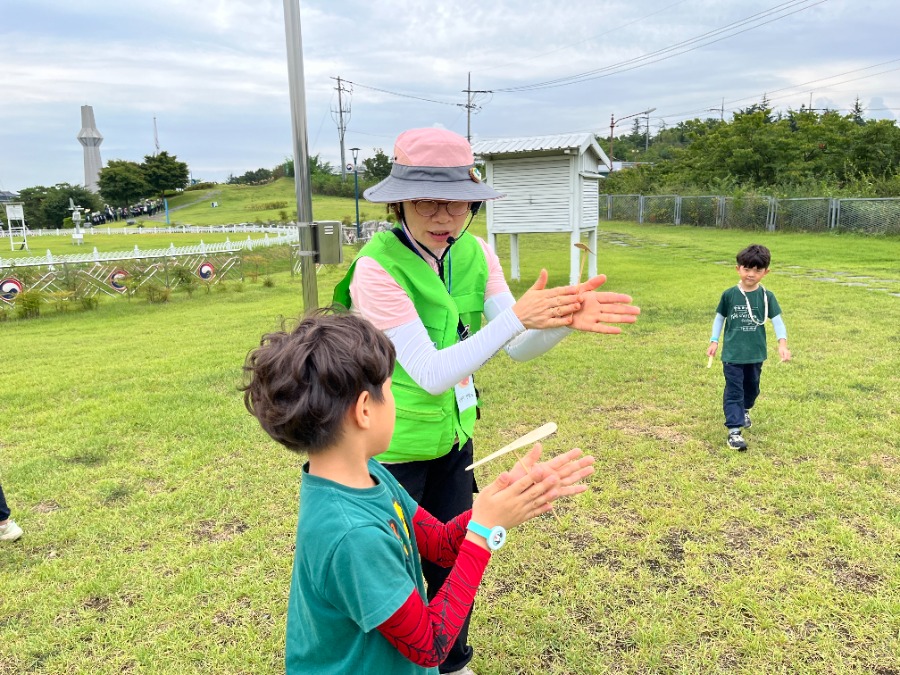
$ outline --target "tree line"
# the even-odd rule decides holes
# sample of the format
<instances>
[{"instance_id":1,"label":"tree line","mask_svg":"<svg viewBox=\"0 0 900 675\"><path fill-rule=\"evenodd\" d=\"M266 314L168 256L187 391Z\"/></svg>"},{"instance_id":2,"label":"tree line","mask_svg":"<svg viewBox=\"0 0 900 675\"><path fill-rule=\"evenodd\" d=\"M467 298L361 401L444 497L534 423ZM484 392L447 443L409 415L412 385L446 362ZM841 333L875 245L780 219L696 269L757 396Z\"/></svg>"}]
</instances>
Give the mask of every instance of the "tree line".
<instances>
[{"instance_id":1,"label":"tree line","mask_svg":"<svg viewBox=\"0 0 900 675\"><path fill-rule=\"evenodd\" d=\"M18 201L23 203L27 226L32 229L55 229L62 228L67 218L71 218L70 199L77 206L90 212L103 212L107 205L113 208L127 208L151 197L162 198L168 193L187 187L189 180L188 165L164 151L158 154L145 156L144 163L119 160L112 160L100 171L98 179L99 194L94 193L82 186L60 183L50 187L36 186L20 190Z\"/></svg>"},{"instance_id":2,"label":"tree line","mask_svg":"<svg viewBox=\"0 0 900 675\"><path fill-rule=\"evenodd\" d=\"M804 109L776 113L764 102L733 114L732 119L687 120L648 137L641 120L637 120L630 134L615 139L613 146L617 161L639 162L638 166L611 173L600 189L611 194L723 194L756 192L778 197L825 196L900 197L900 130L893 120L865 120L859 101L848 115L829 110L821 111Z\"/></svg>"}]
</instances>

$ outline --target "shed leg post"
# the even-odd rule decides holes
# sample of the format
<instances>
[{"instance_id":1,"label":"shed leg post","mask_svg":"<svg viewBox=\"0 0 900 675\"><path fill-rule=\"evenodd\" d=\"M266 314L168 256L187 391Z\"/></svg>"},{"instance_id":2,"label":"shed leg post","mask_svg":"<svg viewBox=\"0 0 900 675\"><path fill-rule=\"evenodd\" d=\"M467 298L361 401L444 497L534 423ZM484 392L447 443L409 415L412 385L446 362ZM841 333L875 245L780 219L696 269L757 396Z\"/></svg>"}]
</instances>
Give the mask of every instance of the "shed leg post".
<instances>
[{"instance_id":1,"label":"shed leg post","mask_svg":"<svg viewBox=\"0 0 900 675\"><path fill-rule=\"evenodd\" d=\"M510 236L510 256L511 278L517 281L521 278L519 259L518 234L512 233Z\"/></svg>"}]
</instances>

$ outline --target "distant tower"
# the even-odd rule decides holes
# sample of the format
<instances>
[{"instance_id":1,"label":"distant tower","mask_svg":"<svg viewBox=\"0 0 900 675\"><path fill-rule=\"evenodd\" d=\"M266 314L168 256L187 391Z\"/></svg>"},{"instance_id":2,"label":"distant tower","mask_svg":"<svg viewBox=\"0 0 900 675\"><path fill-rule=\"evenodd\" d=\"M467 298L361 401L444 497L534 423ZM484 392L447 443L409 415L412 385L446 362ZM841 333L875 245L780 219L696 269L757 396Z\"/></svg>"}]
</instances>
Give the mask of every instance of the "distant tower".
<instances>
[{"instance_id":1,"label":"distant tower","mask_svg":"<svg viewBox=\"0 0 900 675\"><path fill-rule=\"evenodd\" d=\"M84 165L85 175L84 184L86 188L94 193L98 193L98 178L102 165L99 148L103 138L96 127L92 106L81 106L82 129L77 136L78 141L84 146Z\"/></svg>"}]
</instances>

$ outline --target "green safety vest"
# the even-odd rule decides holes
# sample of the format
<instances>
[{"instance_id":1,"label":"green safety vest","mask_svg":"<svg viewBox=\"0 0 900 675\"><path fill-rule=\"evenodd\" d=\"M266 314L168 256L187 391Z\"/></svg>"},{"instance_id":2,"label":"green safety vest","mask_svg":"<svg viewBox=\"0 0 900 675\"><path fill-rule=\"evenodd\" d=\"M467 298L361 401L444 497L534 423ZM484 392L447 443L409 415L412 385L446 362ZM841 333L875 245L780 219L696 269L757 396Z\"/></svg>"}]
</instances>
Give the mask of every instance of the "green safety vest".
<instances>
[{"instance_id":1,"label":"green safety vest","mask_svg":"<svg viewBox=\"0 0 900 675\"><path fill-rule=\"evenodd\" d=\"M474 236L465 233L454 243L445 261L446 287L427 261L405 246L392 232L376 233L371 241L361 250L334 292L333 301L347 307L351 306L349 287L359 257L370 257L379 263L408 295L436 348L440 350L457 343L459 339L457 328L460 320L472 335L480 329L488 274L487 260L480 244ZM458 439L460 447L472 436L478 408L473 406L459 413L454 387L436 396L421 388L398 362L392 375L392 386L396 407L396 421L394 433L388 450L375 458L382 462L403 462L433 459L447 454Z\"/></svg>"}]
</instances>

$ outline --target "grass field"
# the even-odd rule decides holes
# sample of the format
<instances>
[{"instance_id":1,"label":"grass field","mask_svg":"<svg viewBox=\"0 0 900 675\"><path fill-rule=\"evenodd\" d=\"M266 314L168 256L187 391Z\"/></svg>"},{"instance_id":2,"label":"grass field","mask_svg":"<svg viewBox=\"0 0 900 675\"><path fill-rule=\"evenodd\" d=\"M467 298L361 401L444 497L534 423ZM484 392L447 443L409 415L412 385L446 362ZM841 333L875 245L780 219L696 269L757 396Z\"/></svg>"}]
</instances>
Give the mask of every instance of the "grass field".
<instances>
[{"instance_id":1,"label":"grass field","mask_svg":"<svg viewBox=\"0 0 900 675\"><path fill-rule=\"evenodd\" d=\"M284 220L285 215L290 221L296 218L297 206L293 179L283 178L263 186L217 185L207 190L191 190L169 200L171 220L173 224L214 225L247 222L251 223ZM312 195L313 218L319 220L345 220L355 222L355 203L353 199ZM366 202L360 193L360 221L383 218L386 213L384 206ZM219 205L213 209L210 204L214 201Z\"/></svg>"},{"instance_id":2,"label":"grass field","mask_svg":"<svg viewBox=\"0 0 900 675\"><path fill-rule=\"evenodd\" d=\"M611 223L601 228L600 269L610 277L606 289L630 293L643 311L638 323L616 336L573 335L540 360L515 365L501 353L478 374L485 410L476 438L476 456L484 456L529 429L553 419L561 430L545 444L550 453L579 446L598 457L591 491L559 506L560 522L548 516L515 530L487 570L470 631L478 675L618 673L900 673L900 459L897 445L900 399L900 242L895 239L754 233ZM104 302L98 310L1 323L0 480L25 535L17 544L0 546L0 673L282 673L284 632L301 460L268 440L244 409L237 390L243 358L263 333L301 311L301 285L279 272L272 288L249 282L220 293L174 294L170 303ZM773 271L765 281L783 307L794 361L779 365L771 343L747 454L727 450L721 411L722 376L719 364L707 370L705 350L719 293L737 280L733 255L753 240L773 248ZM564 283L568 268L568 238L535 234L520 239L523 281L510 284L518 296L546 265L555 284ZM322 268L317 278L323 303L347 265ZM501 461L478 469L482 485L509 464ZM508 268L508 243L501 239L500 258Z\"/></svg>"}]
</instances>

